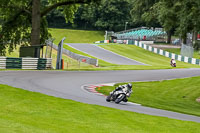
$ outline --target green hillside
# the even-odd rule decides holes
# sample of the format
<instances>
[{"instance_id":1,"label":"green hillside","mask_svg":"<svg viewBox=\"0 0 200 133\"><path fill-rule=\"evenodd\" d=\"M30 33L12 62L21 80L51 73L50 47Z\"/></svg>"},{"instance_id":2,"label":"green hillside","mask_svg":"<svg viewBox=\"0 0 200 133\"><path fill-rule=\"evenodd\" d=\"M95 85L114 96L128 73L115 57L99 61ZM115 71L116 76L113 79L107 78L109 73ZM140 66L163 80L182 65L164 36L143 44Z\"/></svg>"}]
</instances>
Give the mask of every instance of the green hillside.
<instances>
[{"instance_id":1,"label":"green hillside","mask_svg":"<svg viewBox=\"0 0 200 133\"><path fill-rule=\"evenodd\" d=\"M101 47L116 53L127 57L146 64L149 66L137 66L138 68L145 69L155 69L155 68L159 69L163 69L172 68L170 65L170 58L165 57L151 52L143 49L143 48L138 47L134 45L126 45L122 44L118 45L114 44L116 45L98 45ZM198 68L200 67L199 65L195 65L182 62L178 61L177 62L177 68Z\"/></svg>"},{"instance_id":2,"label":"green hillside","mask_svg":"<svg viewBox=\"0 0 200 133\"><path fill-rule=\"evenodd\" d=\"M65 69L70 69L70 70L74 69L89 70L131 70L152 69L173 69L170 65L170 59L165 57L148 51L133 45L115 44L110 44L106 45L98 45L101 47L116 53L127 57L146 64L148 65L118 65L109 63L102 60L99 60L99 67L96 67L82 63L81 65L84 67L79 67L79 65L77 61L70 58L66 56L63 56L65 61ZM79 30L59 29L49 29L52 34L53 38L57 39L53 42L57 44L58 44L60 40L64 37L66 37L66 41L64 42L73 43L91 43L103 39L103 34L105 34L101 31L89 31ZM199 68L200 66L177 61L177 68ZM90 55L87 54L72 48L66 45L63 47L75 53L90 57L95 58ZM12 57L19 57L18 50L17 48L15 51L11 53L7 53L7 56ZM53 53L53 65L55 68L56 56L57 52L55 50Z\"/></svg>"},{"instance_id":3,"label":"green hillside","mask_svg":"<svg viewBox=\"0 0 200 133\"><path fill-rule=\"evenodd\" d=\"M57 44L60 42L63 37L67 37L66 38L65 42L68 43L92 43L99 40L104 40L104 33L105 35L104 31L96 31L80 30L64 29L60 29L50 28L49 30L52 35L53 39L54 37L55 39L54 43Z\"/></svg>"}]
</instances>

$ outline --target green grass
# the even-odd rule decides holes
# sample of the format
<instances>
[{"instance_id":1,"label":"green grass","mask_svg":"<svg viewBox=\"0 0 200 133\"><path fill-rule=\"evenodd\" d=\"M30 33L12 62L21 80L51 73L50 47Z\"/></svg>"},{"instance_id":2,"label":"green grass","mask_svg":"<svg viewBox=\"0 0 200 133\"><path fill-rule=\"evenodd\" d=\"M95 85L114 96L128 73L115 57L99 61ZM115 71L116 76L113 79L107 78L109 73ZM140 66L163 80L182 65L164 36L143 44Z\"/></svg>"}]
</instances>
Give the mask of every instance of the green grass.
<instances>
[{"instance_id":1,"label":"green grass","mask_svg":"<svg viewBox=\"0 0 200 133\"><path fill-rule=\"evenodd\" d=\"M77 60L73 59L68 56L63 54L62 56L64 60L64 69L69 70L83 70L92 69L96 66L90 65L82 62L81 61L79 65L79 62ZM7 57L19 57L19 47L17 47L13 52L9 53L7 49L6 56ZM52 65L55 69L56 68L57 52L56 50L52 49ZM46 48L45 46L43 51L46 52ZM42 54L42 49L41 52ZM12 69L15 70L17 69ZM11 70L10 68L9 70Z\"/></svg>"},{"instance_id":2,"label":"green grass","mask_svg":"<svg viewBox=\"0 0 200 133\"><path fill-rule=\"evenodd\" d=\"M20 89L11 87L6 85L0 85L0 133L13 133L17 132L22 133L36 133L34 132L41 133L53 133L57 132L72 133L139 133L155 133L159 132L172 133L181 133L185 132L190 133L196 133L200 132L200 123L182 121L161 117L152 116L114 109L100 106L81 103L70 100L61 99L34 92L30 92L25 90Z\"/></svg>"},{"instance_id":3,"label":"green grass","mask_svg":"<svg viewBox=\"0 0 200 133\"><path fill-rule=\"evenodd\" d=\"M104 40L104 31L94 31L80 30L64 29L60 29L50 28L49 30L52 35L53 39L54 37L55 39L54 43L57 44L60 42L63 37L67 37L66 38L65 42L68 43L92 43L99 40Z\"/></svg>"},{"instance_id":4,"label":"green grass","mask_svg":"<svg viewBox=\"0 0 200 133\"><path fill-rule=\"evenodd\" d=\"M58 44L63 37L66 37L65 43L92 43L98 40L103 40L104 38L104 32L102 31L93 31L79 30L61 29L57 29L51 28L49 30L52 35L52 37L56 39L54 42L56 44ZM62 46L66 49L70 50L72 52L85 56L93 58L96 58L92 56L77 50L70 47L66 45ZM116 66L116 65L109 63L99 59L99 65L100 67L111 66ZM90 68L82 68L87 70Z\"/></svg>"},{"instance_id":5,"label":"green grass","mask_svg":"<svg viewBox=\"0 0 200 133\"><path fill-rule=\"evenodd\" d=\"M150 52L136 46L132 45L127 45L119 44L121 45L114 44L116 45L99 45L99 46L114 52L118 54L122 55L143 63L147 64L149 65L118 65L109 63L102 60L99 60L99 67L95 67L84 63L81 63L81 67L79 69L78 63L77 61L70 58L64 55L63 54L63 58L65 61L65 69L70 70L89 70L93 71L97 70L134 70L163 69L172 69L169 62L170 62L170 58L167 58L163 56ZM177 61L177 68L199 68L200 66ZM75 53L93 58L96 58L92 56L85 53L72 48L72 47L65 45L64 44L64 48L69 50ZM53 51L53 65L55 68L56 60L56 56L57 52L55 51ZM16 50L10 55L6 54L12 58L14 54L14 57L18 55L17 50ZM67 64L68 62L68 66L67 68Z\"/></svg>"},{"instance_id":6,"label":"green grass","mask_svg":"<svg viewBox=\"0 0 200 133\"><path fill-rule=\"evenodd\" d=\"M132 45L127 45L119 44L111 45L101 44L99 46L114 52L121 55L125 56L138 61L148 64L149 65L118 65L109 63L102 60L99 60L99 63L100 67L88 69L84 69L87 70L135 70L162 69L172 69L172 67L170 65L170 58L167 58L163 56L150 52L136 46ZM199 68L200 66L177 61L178 66L176 67L179 68ZM96 58L92 56L78 50L72 48L72 47L65 45L63 47L75 53L93 58Z\"/></svg>"},{"instance_id":7,"label":"green grass","mask_svg":"<svg viewBox=\"0 0 200 133\"><path fill-rule=\"evenodd\" d=\"M164 50L177 54L181 55L181 49L179 48L175 48L173 49L164 49ZM200 56L199 51L194 51L193 58L200 59Z\"/></svg>"},{"instance_id":8,"label":"green grass","mask_svg":"<svg viewBox=\"0 0 200 133\"><path fill-rule=\"evenodd\" d=\"M64 45L63 48L64 48L74 53L75 53L85 56L92 58L93 58L97 59L97 58L83 52L73 48L67 45ZM117 65L113 64L107 62L100 59L98 59L99 62L99 66L102 67L111 66L115 66Z\"/></svg>"},{"instance_id":9,"label":"green grass","mask_svg":"<svg viewBox=\"0 0 200 133\"><path fill-rule=\"evenodd\" d=\"M84 69L83 70L87 69L91 69L95 67L95 66L87 64L87 63L80 62L80 63L76 60L71 58L68 56L64 54L62 55L62 59L64 59L64 69L67 70L80 70ZM52 65L55 69L56 67L57 55L57 51L53 49L52 52Z\"/></svg>"},{"instance_id":10,"label":"green grass","mask_svg":"<svg viewBox=\"0 0 200 133\"><path fill-rule=\"evenodd\" d=\"M99 62L99 67L94 67L90 65L82 64L83 67L79 68L76 61L66 56L63 56L63 57L65 61L65 69L76 70L128 70L136 70L157 69L173 69L170 65L170 59L160 55L150 52L138 47L131 45L124 45L120 44L120 45L115 44L113 45L99 45L99 46L112 51L116 53L130 58L143 63L147 64L147 66L137 65L118 65L110 63L107 62L102 60L98 60ZM64 36L66 37L66 41L64 42L72 43L76 42L85 43L91 43L98 40L103 40L103 34L105 34L101 31L90 31L78 30L60 29L56 29L50 28L52 29L49 29L53 36L53 38L57 38L56 39L54 43L57 44ZM186 63L180 62L177 61L177 68L199 68L200 66ZM65 45L63 47L75 53L79 54L93 58L96 58L92 56L77 50ZM7 54L7 56L12 57L19 57L18 50L17 48L15 51L10 54ZM53 59L54 66L55 66L56 56L56 52L54 52ZM70 64L71 67L67 67L67 63Z\"/></svg>"},{"instance_id":11,"label":"green grass","mask_svg":"<svg viewBox=\"0 0 200 133\"><path fill-rule=\"evenodd\" d=\"M13 50L13 52L9 52L7 48L6 52L6 57L19 57L19 46L17 46L16 49Z\"/></svg>"},{"instance_id":12,"label":"green grass","mask_svg":"<svg viewBox=\"0 0 200 133\"><path fill-rule=\"evenodd\" d=\"M200 77L193 77L191 78L180 79L170 80L161 81L149 82L134 82L133 85L133 93L129 100L133 102L143 104L141 105L157 108L179 112L200 116L200 104L196 100L200 95L199 82L200 84ZM105 94L107 95L115 88L113 87L104 87L100 89L100 92Z\"/></svg>"},{"instance_id":13,"label":"green grass","mask_svg":"<svg viewBox=\"0 0 200 133\"><path fill-rule=\"evenodd\" d=\"M134 45L125 45L121 44L119 45L100 45L100 47L101 47L116 53L127 57L143 63L150 65L151 66L135 66L133 67L137 67L141 69L167 69L171 68L169 64L170 64L170 58L165 57L154 53L143 49L143 48L138 47ZM177 68L181 68L200 67L200 66L186 63L177 61Z\"/></svg>"}]
</instances>

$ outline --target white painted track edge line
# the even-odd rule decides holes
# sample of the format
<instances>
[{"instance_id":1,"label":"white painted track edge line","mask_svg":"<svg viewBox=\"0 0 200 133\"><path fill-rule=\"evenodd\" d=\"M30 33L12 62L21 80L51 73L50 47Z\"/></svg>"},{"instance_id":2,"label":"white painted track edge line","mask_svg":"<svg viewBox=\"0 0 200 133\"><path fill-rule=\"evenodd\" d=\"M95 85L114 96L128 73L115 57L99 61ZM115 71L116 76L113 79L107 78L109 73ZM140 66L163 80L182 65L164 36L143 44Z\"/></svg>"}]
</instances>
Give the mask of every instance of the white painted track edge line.
<instances>
[{"instance_id":1,"label":"white painted track edge line","mask_svg":"<svg viewBox=\"0 0 200 133\"><path fill-rule=\"evenodd\" d=\"M73 48L74 49L75 49L84 53L90 55L89 53L85 52L82 51L78 49L67 43L64 43L67 45ZM105 61L105 62L109 63L111 62L108 62L100 58L92 55L94 57L98 60L100 59L101 60ZM118 64L111 63L111 64L115 65L119 65ZM91 58L90 56L89 58ZM88 57L88 56L87 55L87 57Z\"/></svg>"},{"instance_id":2,"label":"white painted track edge line","mask_svg":"<svg viewBox=\"0 0 200 133\"><path fill-rule=\"evenodd\" d=\"M82 91L89 93L90 94L99 95L97 96L102 96L106 97L107 96L97 91L97 93L96 93L92 91L91 92L85 89L85 87L94 86L96 86L90 90L97 88L95 87L102 87L102 85L103 85L107 86L105 85L111 86L115 86L113 85L117 83L106 83L104 84L93 84L83 85L81 86L81 90L84 90ZM141 104L131 102L127 102L127 103L132 105L141 106Z\"/></svg>"},{"instance_id":3,"label":"white painted track edge line","mask_svg":"<svg viewBox=\"0 0 200 133\"><path fill-rule=\"evenodd\" d=\"M114 54L122 57L128 59L132 61L134 61L138 63L146 65L151 66L151 65L146 64L135 60L122 55L120 55L116 53L111 51L98 46L94 44L90 44L93 45L106 51L110 52Z\"/></svg>"},{"instance_id":4,"label":"white painted track edge line","mask_svg":"<svg viewBox=\"0 0 200 133\"><path fill-rule=\"evenodd\" d=\"M120 56L127 59L131 61L134 61L141 64L142 66L142 64L148 66L152 66L135 60L129 58L118 54L113 52L100 47L95 45L96 44L90 44L88 45L92 45L102 49L109 52L118 56ZM67 45L77 50L87 54L90 55L89 53L82 51L78 49L67 43L64 43ZM98 59L104 60L102 61L108 62L106 61L105 60L100 58L93 55L92 56ZM116 64L109 62L107 63L110 63L115 65L119 65L121 64Z\"/></svg>"}]
</instances>

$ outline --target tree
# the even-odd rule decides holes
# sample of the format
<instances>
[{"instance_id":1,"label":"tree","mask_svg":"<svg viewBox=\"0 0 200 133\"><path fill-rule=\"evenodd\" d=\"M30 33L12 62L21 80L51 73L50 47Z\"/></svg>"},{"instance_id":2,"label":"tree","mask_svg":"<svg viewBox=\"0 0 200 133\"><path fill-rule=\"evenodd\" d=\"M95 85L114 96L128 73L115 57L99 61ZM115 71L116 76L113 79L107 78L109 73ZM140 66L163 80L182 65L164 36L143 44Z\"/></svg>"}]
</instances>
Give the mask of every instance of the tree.
<instances>
[{"instance_id":1,"label":"tree","mask_svg":"<svg viewBox=\"0 0 200 133\"><path fill-rule=\"evenodd\" d=\"M96 14L98 14L97 11L97 7L98 9L101 4L100 2L99 6L95 5L96 4L85 5L81 5L75 15L74 23L76 26L77 27L85 29L95 29L95 24L97 20L98 17L100 17Z\"/></svg>"},{"instance_id":2,"label":"tree","mask_svg":"<svg viewBox=\"0 0 200 133\"><path fill-rule=\"evenodd\" d=\"M157 17L158 22L160 23L167 33L168 37L167 39L167 43L171 43L171 39L172 33L177 26L178 19L177 18L177 11L179 11L181 7L180 6L176 1L172 0L164 0L160 1L154 4L152 8L154 11Z\"/></svg>"},{"instance_id":3,"label":"tree","mask_svg":"<svg viewBox=\"0 0 200 133\"><path fill-rule=\"evenodd\" d=\"M153 27L160 26L154 13L154 10L152 10L153 5L157 3L158 2L160 1L158 0L133 0L133 6L131 11L132 19L134 23L137 23L141 25L145 25L151 27Z\"/></svg>"},{"instance_id":4,"label":"tree","mask_svg":"<svg viewBox=\"0 0 200 133\"><path fill-rule=\"evenodd\" d=\"M47 28L47 24L45 16L51 11L55 9L61 9L62 7L62 12L64 15L67 22L73 20L74 16L74 14L77 10L79 5L76 4L88 4L92 2L97 2L101 0L8 0L1 0L0 12L2 13L1 17L3 21L2 27L0 33L1 37L0 38L0 54L4 56L6 47L9 47L9 51L12 51L14 47L15 48L17 44L23 43L24 45L29 43L34 46L35 45L39 45L44 42L46 38L47 39L49 35Z\"/></svg>"},{"instance_id":5,"label":"tree","mask_svg":"<svg viewBox=\"0 0 200 133\"><path fill-rule=\"evenodd\" d=\"M186 40L186 34L189 33L193 33L193 45L195 49L199 49L200 47L199 43L197 43L197 33L200 32L200 1L192 0L182 0L184 1L180 1L179 3L181 7L177 15L179 22L178 22L179 24L177 28L177 31L183 39L184 40Z\"/></svg>"},{"instance_id":6,"label":"tree","mask_svg":"<svg viewBox=\"0 0 200 133\"><path fill-rule=\"evenodd\" d=\"M171 43L171 39L172 33L176 25L176 13L174 10L174 4L175 2L171 0L147 0L143 1L139 0L134 0L134 5L132 10L131 11L132 16L133 20L136 23L140 23L141 25L145 25L144 24L149 27L153 27L162 26L167 32L168 37L167 39L167 43Z\"/></svg>"},{"instance_id":7,"label":"tree","mask_svg":"<svg viewBox=\"0 0 200 133\"><path fill-rule=\"evenodd\" d=\"M48 24L48 27L59 28L66 28L71 26L71 23L66 23L64 15L63 16L62 11L61 9L55 10L55 9L52 11L46 16ZM75 18L73 21L75 22Z\"/></svg>"},{"instance_id":8,"label":"tree","mask_svg":"<svg viewBox=\"0 0 200 133\"><path fill-rule=\"evenodd\" d=\"M124 30L125 23L126 21L130 22L131 20L130 10L132 5L131 4L129 1L130 0L103 0L98 4L100 5L91 5L93 4L87 5L82 5L78 10L78 11L75 16L76 16L75 20L73 21L79 26L84 26L85 30L87 28L90 28L102 30L111 30L115 31Z\"/></svg>"},{"instance_id":9,"label":"tree","mask_svg":"<svg viewBox=\"0 0 200 133\"><path fill-rule=\"evenodd\" d=\"M168 37L167 39L167 43L171 43L171 39L172 33L176 24L176 15L173 8L174 1L170 0L147 0L143 1L139 0L134 0L134 5L132 10L131 11L132 17L134 22L139 23L142 25L145 25L149 27L158 27L162 26L167 32Z\"/></svg>"},{"instance_id":10,"label":"tree","mask_svg":"<svg viewBox=\"0 0 200 133\"><path fill-rule=\"evenodd\" d=\"M187 33L193 33L193 40L196 40L196 35L200 30L200 24L199 26L200 20L200 1L192 0L152 0L154 1L147 0L143 1L139 0L134 0L134 5L132 10L131 13L133 17L133 21L135 22L144 23L148 25L149 24L152 26L158 22L167 32L168 36L168 41L166 42L170 43L171 37L173 31L176 31L177 36L178 35L184 40L183 43L186 43ZM197 43L194 43L195 47L200 47Z\"/></svg>"},{"instance_id":11,"label":"tree","mask_svg":"<svg viewBox=\"0 0 200 133\"><path fill-rule=\"evenodd\" d=\"M101 3L101 7L100 5L99 8L97 8L98 15L97 13L98 18L95 24L96 27L105 28L103 29L110 30L116 30L114 31L124 30L124 26L126 21L130 21L131 18L130 13L131 6L129 2L126 0L103 0Z\"/></svg>"}]
</instances>

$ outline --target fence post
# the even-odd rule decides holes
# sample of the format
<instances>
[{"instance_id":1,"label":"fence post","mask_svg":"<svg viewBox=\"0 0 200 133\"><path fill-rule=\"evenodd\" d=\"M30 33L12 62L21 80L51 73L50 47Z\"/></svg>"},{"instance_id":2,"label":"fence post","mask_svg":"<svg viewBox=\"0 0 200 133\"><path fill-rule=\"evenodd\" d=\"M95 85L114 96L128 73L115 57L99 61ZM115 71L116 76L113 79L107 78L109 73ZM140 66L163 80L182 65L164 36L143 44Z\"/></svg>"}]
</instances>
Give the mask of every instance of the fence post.
<instances>
[{"instance_id":1,"label":"fence post","mask_svg":"<svg viewBox=\"0 0 200 133\"><path fill-rule=\"evenodd\" d=\"M64 70L64 59L61 59L61 62L62 70Z\"/></svg>"},{"instance_id":2,"label":"fence post","mask_svg":"<svg viewBox=\"0 0 200 133\"><path fill-rule=\"evenodd\" d=\"M63 43L65 39L65 36L61 41L58 46L57 55L56 69L61 69L61 63L63 48Z\"/></svg>"}]
</instances>

